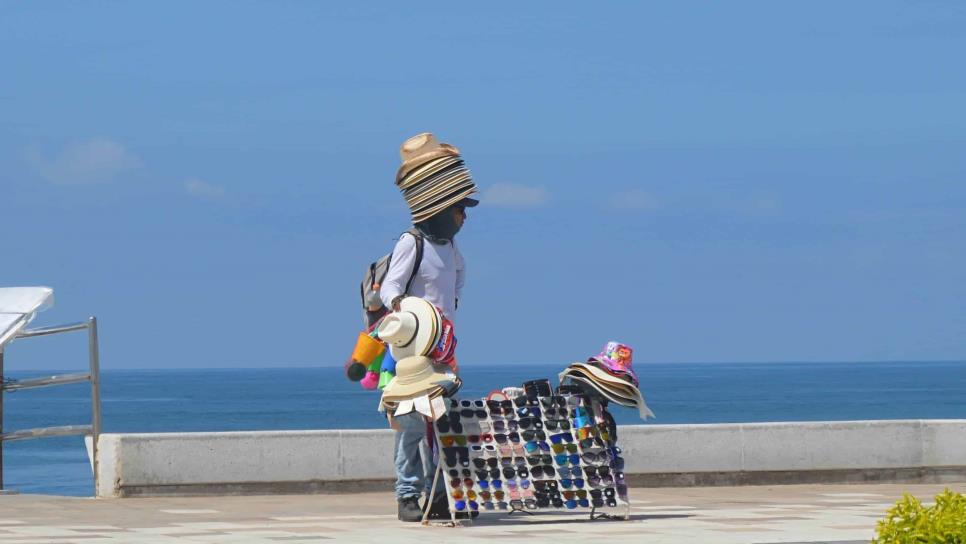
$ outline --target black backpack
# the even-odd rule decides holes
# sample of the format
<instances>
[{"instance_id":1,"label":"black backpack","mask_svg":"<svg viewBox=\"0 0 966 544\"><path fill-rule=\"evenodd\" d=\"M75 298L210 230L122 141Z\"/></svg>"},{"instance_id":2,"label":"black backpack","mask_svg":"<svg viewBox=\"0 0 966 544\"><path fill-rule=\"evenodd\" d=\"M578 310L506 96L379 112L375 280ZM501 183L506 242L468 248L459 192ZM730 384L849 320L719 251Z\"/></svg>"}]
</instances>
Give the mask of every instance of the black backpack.
<instances>
[{"instance_id":1,"label":"black backpack","mask_svg":"<svg viewBox=\"0 0 966 544\"><path fill-rule=\"evenodd\" d=\"M363 319L367 331L380 319L392 310L385 307L379 296L381 285L390 267L392 255L391 252L369 265L364 275L360 288L361 303L363 310ZM408 233L414 237L416 242L416 248L415 261L412 272L405 286L404 294L408 294L419 269L422 260L424 244L424 235L414 227L404 232L403 235Z\"/></svg>"}]
</instances>

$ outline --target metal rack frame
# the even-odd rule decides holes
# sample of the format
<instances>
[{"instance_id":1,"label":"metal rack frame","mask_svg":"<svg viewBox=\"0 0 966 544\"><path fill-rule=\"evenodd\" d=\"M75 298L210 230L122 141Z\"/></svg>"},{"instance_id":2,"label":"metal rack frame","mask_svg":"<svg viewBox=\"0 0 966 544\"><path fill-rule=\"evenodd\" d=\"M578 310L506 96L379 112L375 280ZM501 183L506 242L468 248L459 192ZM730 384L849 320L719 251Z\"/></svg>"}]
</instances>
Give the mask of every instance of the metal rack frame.
<instances>
[{"instance_id":1,"label":"metal rack frame","mask_svg":"<svg viewBox=\"0 0 966 544\"><path fill-rule=\"evenodd\" d=\"M96 497L98 482L98 439L101 432L101 415L97 318L93 316L84 321L77 323L19 331L13 339L37 337L84 330L88 331L88 348L89 372L85 373L59 375L21 380L6 380L3 376L4 350L0 347L0 492L3 492L3 443L12 441L54 436L70 436L79 435L92 437L92 450L91 457ZM90 425L73 425L37 428L4 432L3 423L3 396L5 392L14 392L24 390L83 382L88 380L91 385L92 417Z\"/></svg>"}]
</instances>

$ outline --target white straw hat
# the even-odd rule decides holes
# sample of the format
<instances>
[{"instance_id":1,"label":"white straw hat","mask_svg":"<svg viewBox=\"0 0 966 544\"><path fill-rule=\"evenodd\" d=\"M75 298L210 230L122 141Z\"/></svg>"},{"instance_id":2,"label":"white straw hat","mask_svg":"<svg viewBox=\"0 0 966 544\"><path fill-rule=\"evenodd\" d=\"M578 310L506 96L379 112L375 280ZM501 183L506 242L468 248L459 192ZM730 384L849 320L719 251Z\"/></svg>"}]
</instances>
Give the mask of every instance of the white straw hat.
<instances>
[{"instance_id":1,"label":"white straw hat","mask_svg":"<svg viewBox=\"0 0 966 544\"><path fill-rule=\"evenodd\" d=\"M377 334L380 339L388 343L390 351L394 360L399 361L407 357L429 355L439 340L441 332L441 317L437 309L429 302L418 297L405 297L400 303L399 311L391 313L384 318L377 329Z\"/></svg>"},{"instance_id":2,"label":"white straw hat","mask_svg":"<svg viewBox=\"0 0 966 544\"><path fill-rule=\"evenodd\" d=\"M397 401L424 396L429 396L441 390L450 390L457 380L456 376L446 365L436 365L431 358L423 356L412 356L397 361L395 378L383 389L382 403Z\"/></svg>"}]
</instances>

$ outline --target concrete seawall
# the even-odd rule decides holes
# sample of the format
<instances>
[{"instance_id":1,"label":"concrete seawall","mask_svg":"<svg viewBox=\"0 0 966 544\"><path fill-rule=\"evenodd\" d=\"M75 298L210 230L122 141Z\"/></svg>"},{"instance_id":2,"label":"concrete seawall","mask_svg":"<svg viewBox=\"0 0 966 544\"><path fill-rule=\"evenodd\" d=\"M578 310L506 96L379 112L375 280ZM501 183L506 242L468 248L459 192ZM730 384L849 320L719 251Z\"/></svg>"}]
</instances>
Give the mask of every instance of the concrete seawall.
<instances>
[{"instance_id":1,"label":"concrete seawall","mask_svg":"<svg viewBox=\"0 0 966 544\"><path fill-rule=\"evenodd\" d=\"M626 460L625 472L631 485L656 486L881 482L935 483L966 481L966 420L899 420L873 421L621 426L618 439ZM394 476L392 460L393 431L382 429L203 433L105 434L100 437L98 496L107 497L341 492L390 489Z\"/></svg>"}]
</instances>

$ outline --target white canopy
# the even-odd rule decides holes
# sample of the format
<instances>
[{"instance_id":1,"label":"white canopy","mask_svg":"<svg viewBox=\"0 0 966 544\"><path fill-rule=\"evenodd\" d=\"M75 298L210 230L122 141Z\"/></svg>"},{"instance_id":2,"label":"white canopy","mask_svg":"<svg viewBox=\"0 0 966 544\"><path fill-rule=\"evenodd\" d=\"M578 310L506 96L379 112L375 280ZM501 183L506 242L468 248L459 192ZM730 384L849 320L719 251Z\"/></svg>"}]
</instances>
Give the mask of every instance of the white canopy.
<instances>
[{"instance_id":1,"label":"white canopy","mask_svg":"<svg viewBox=\"0 0 966 544\"><path fill-rule=\"evenodd\" d=\"M0 350L20 332L33 318L36 313L53 305L53 289L46 287L14 287L12 288L0 288Z\"/></svg>"}]
</instances>

